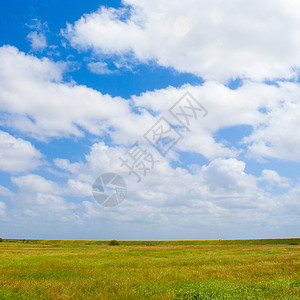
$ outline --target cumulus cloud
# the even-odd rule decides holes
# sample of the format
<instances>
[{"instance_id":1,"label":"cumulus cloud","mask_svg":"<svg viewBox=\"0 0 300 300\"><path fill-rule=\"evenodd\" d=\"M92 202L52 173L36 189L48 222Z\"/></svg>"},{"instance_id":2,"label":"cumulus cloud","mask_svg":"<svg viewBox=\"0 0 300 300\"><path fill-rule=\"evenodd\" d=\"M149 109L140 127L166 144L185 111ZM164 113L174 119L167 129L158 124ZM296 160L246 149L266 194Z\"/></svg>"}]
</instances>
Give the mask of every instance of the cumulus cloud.
<instances>
[{"instance_id":1,"label":"cumulus cloud","mask_svg":"<svg viewBox=\"0 0 300 300\"><path fill-rule=\"evenodd\" d=\"M167 160L161 159L159 163L138 183L134 174L129 175L129 170L121 164L118 158L125 155L122 147L109 147L101 142L93 145L84 162L76 162L72 173L72 163L66 160L56 160L56 164L70 173L72 180L84 182L91 185L98 176L107 172L114 172L121 175L127 183L128 190L126 200L119 206L111 210L104 210L92 200L82 202L82 217L89 219L98 218L110 220L117 222L133 222L163 224L167 227L175 223L179 226L185 226L189 224L205 224L213 220L226 220L230 223L235 222L248 223L259 222L270 223L274 222L273 217L275 213L279 215L283 205L288 207L289 203L283 203L283 199L270 194L259 187L260 177L256 177L245 172L245 162L237 159L217 158L206 164L195 168L192 173L184 168L172 168ZM275 175L264 171L264 180L271 180L270 175ZM286 181L278 174L281 184Z\"/></svg>"},{"instance_id":2,"label":"cumulus cloud","mask_svg":"<svg viewBox=\"0 0 300 300\"><path fill-rule=\"evenodd\" d=\"M117 125L118 117L121 115L127 116L131 113L127 104L119 98L112 99L109 95L104 95L92 89L82 86L66 84L62 84L62 73L65 66L60 63L55 63L46 58L41 60L29 55L19 52L15 47L2 47L0 50L0 59L1 63L0 72L0 79L2 87L0 94L0 99L4 112L15 115L12 119L6 115L2 115L2 123L40 139L44 139L48 137L75 136L83 136L84 134L81 128L94 134L101 135L101 133L114 123Z\"/></svg>"},{"instance_id":3,"label":"cumulus cloud","mask_svg":"<svg viewBox=\"0 0 300 300\"><path fill-rule=\"evenodd\" d=\"M83 136L84 130L99 136L105 132L109 132L113 141L119 144L130 144L141 138L146 131L157 121L146 109L141 108L141 113L137 114L132 111L131 105L140 105L134 101L129 102L119 98L114 98L83 86L62 84L62 74L64 66L62 64L54 63L47 59L40 59L18 52L14 47L5 47L0 49L0 58L3 62L0 79L3 87L2 94L0 92L0 99L3 109L6 114L2 115L2 121L5 125L39 139L45 140L50 137ZM221 149L212 150L215 154L228 153L232 152L223 149L222 145L216 145L207 132L203 134L207 142L206 149L216 147ZM187 89L173 89L173 103ZM164 112L158 109L158 113Z\"/></svg>"},{"instance_id":4,"label":"cumulus cloud","mask_svg":"<svg viewBox=\"0 0 300 300\"><path fill-rule=\"evenodd\" d=\"M27 175L18 177L12 177L12 182L18 186L22 191L22 192L41 193L51 193L55 194L58 193L58 185L53 182L48 180L38 175L29 174L31 175Z\"/></svg>"},{"instance_id":5,"label":"cumulus cloud","mask_svg":"<svg viewBox=\"0 0 300 300\"><path fill-rule=\"evenodd\" d=\"M11 181L17 186L19 190L13 194L11 194L13 204L14 202L13 217L19 218L25 218L34 220L38 222L46 220L57 220L69 223L76 223L81 222L80 214L81 204L76 203L73 199L75 197L90 197L92 194L91 187L89 184L76 180L70 179L66 182L55 182L35 174L26 175L17 177L12 177ZM65 197L73 197L72 200L67 201Z\"/></svg>"},{"instance_id":6,"label":"cumulus cloud","mask_svg":"<svg viewBox=\"0 0 300 300\"><path fill-rule=\"evenodd\" d=\"M14 198L15 207L14 210L14 217L20 220L25 218L34 222L44 222L45 220L52 221L57 221L69 223L74 224L80 222L80 218L77 216L76 211L78 207L76 203L67 201L62 197L57 195L40 193L34 194L27 193L25 194L17 194Z\"/></svg>"},{"instance_id":7,"label":"cumulus cloud","mask_svg":"<svg viewBox=\"0 0 300 300\"><path fill-rule=\"evenodd\" d=\"M69 179L64 185L63 183L59 184L53 181L47 179L39 175L33 174L26 175L17 177L12 177L11 180L14 184L16 184L22 193L39 194L45 194L62 195L82 197L91 196L92 193L91 186L83 182L77 180Z\"/></svg>"},{"instance_id":8,"label":"cumulus cloud","mask_svg":"<svg viewBox=\"0 0 300 300\"><path fill-rule=\"evenodd\" d=\"M31 143L20 138L16 138L6 132L0 131L0 170L3 171L13 173L18 172L22 172L34 169L40 165L41 161L42 155Z\"/></svg>"},{"instance_id":9,"label":"cumulus cloud","mask_svg":"<svg viewBox=\"0 0 300 300\"><path fill-rule=\"evenodd\" d=\"M126 148L119 146L109 146L102 142L98 142L93 145L83 161L70 162L66 159L57 159L53 162L63 172L68 172L68 181L57 183L41 176L33 174L11 178L13 182L19 187L19 192L14 195L14 201L18 216L39 220L40 217L54 219L69 223L86 222L93 220L113 221L116 225L134 223L143 225L162 226L168 230L179 227L192 226L208 226L212 222L218 226L251 226L255 224L275 224L279 226L281 221L291 225L287 220L287 215L294 215L292 208L299 210L299 204L294 198L299 191L296 187L279 197L264 189L258 184L262 181L283 187L287 187L288 180L271 170L264 170L260 178L249 174L245 170L246 163L236 158L216 158L202 166L197 166L191 171L179 167L173 168L168 160L158 156L159 162L143 176L141 171L136 170L142 176L142 181L138 182L134 174L130 174L130 170L121 164L120 157L125 158ZM127 197L121 205L112 209L103 208L92 199L92 185L97 177L105 172L114 172L121 175L127 183ZM65 200L64 197L84 197L84 202ZM285 212L284 218L281 211Z\"/></svg>"},{"instance_id":10,"label":"cumulus cloud","mask_svg":"<svg viewBox=\"0 0 300 300\"><path fill-rule=\"evenodd\" d=\"M199 117L191 123L190 132L184 133L184 140L178 144L178 149L182 151L199 153L210 159L218 157L237 157L242 150L231 147L214 139L219 129L242 125L250 125L254 131L248 136L244 136L240 141L240 145L244 144L247 148L247 152L250 157L258 159L270 157L288 161L300 161L300 137L295 133L294 128L299 128L300 109L300 87L298 83L280 83L276 86L247 81L238 90L232 90L222 84L214 82L207 82L200 86L193 86L187 85L180 88L169 87L165 89L145 93L139 96L133 96L132 98L136 106L166 115L173 124L179 123L170 116L168 109L183 95L188 92L209 111L206 117Z\"/></svg>"},{"instance_id":11,"label":"cumulus cloud","mask_svg":"<svg viewBox=\"0 0 300 300\"><path fill-rule=\"evenodd\" d=\"M97 54L116 55L133 57L141 62L155 61L162 66L175 68L181 72L190 72L206 79L224 82L232 78L243 77L258 80L277 78L292 78L296 76L295 68L299 68L300 43L298 37L299 19L296 13L299 9L298 0L254 1L249 0L241 2L237 0L225 1L205 1L189 0L184 2L168 1L124 0L124 8L117 9L101 7L97 12L85 15L72 25L70 23L63 33L69 40L72 46L84 50L91 49Z\"/></svg>"},{"instance_id":12,"label":"cumulus cloud","mask_svg":"<svg viewBox=\"0 0 300 300\"><path fill-rule=\"evenodd\" d=\"M85 155L85 162L71 162L66 159L55 159L54 162L55 165L62 170L66 171L74 176L81 181L86 182L92 184L96 178L98 176L102 173L111 171L112 172L117 172L121 170L120 166L121 164L119 157L123 156L127 149L124 147L117 146L111 147L102 142L100 142L92 145L89 153Z\"/></svg>"},{"instance_id":13,"label":"cumulus cloud","mask_svg":"<svg viewBox=\"0 0 300 300\"><path fill-rule=\"evenodd\" d=\"M283 187L287 188L290 187L289 180L286 178L280 176L277 171L266 169L262 171L262 175L260 180L261 180L271 185L278 185L279 187Z\"/></svg>"},{"instance_id":14,"label":"cumulus cloud","mask_svg":"<svg viewBox=\"0 0 300 300\"><path fill-rule=\"evenodd\" d=\"M82 137L87 132L100 136L107 132L114 143L128 145L133 144L143 136L158 119L152 115L163 115L176 126L176 120L172 119L168 110L188 91L209 111L206 117L200 119L192 124L191 131L184 134L184 140L176 145L178 150L182 151L199 153L209 159L220 157L237 157L241 150L228 145L222 141L216 141L215 137L219 129L242 125L250 125L253 129L252 134L242 140L248 148L249 155L256 158L267 157L296 161L300 159L300 141L298 136L294 134L293 128L298 128L300 118L299 101L300 91L299 84L282 82L277 86L245 81L242 87L236 90L232 90L222 84L209 81L201 86L193 86L187 85L177 88L171 87L151 92L146 92L138 96L134 96L128 101L119 97L114 98L87 87L63 82L63 73L66 67L63 63L55 63L46 58L41 59L19 52L15 47L1 47L0 52L0 79L2 86L0 97L2 108L1 123L9 127L18 130L30 136L43 140L53 137L66 137L75 136Z\"/></svg>"},{"instance_id":15,"label":"cumulus cloud","mask_svg":"<svg viewBox=\"0 0 300 300\"><path fill-rule=\"evenodd\" d=\"M299 84L286 83L282 83L281 88L277 90L281 94L280 99L282 100L277 103L274 101L265 107L261 107L265 109L263 121L257 125L251 136L245 137L244 141L249 144L249 150L255 157L270 157L288 161L300 161L300 140L294 130L300 126L300 91Z\"/></svg>"}]
</instances>

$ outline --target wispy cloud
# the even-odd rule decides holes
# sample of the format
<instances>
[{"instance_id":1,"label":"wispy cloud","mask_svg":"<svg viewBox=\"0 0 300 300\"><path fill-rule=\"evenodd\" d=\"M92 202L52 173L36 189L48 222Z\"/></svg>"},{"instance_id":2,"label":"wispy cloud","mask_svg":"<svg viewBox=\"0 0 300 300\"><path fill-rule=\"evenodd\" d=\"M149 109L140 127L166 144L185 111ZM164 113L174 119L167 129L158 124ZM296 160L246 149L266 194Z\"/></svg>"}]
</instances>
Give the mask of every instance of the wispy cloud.
<instances>
[{"instance_id":1,"label":"wispy cloud","mask_svg":"<svg viewBox=\"0 0 300 300\"><path fill-rule=\"evenodd\" d=\"M39 19L32 19L30 23L26 24L28 28L33 29L27 36L27 38L30 42L32 51L37 51L41 52L48 46L47 41L46 34L49 30L47 22L42 23Z\"/></svg>"},{"instance_id":2,"label":"wispy cloud","mask_svg":"<svg viewBox=\"0 0 300 300\"><path fill-rule=\"evenodd\" d=\"M89 70L94 73L97 74L102 74L100 75L106 74L110 74L114 73L114 71L110 70L107 64L108 63L100 62L92 62L87 64Z\"/></svg>"},{"instance_id":3,"label":"wispy cloud","mask_svg":"<svg viewBox=\"0 0 300 300\"><path fill-rule=\"evenodd\" d=\"M33 51L43 51L47 46L47 40L45 34L41 33L41 32L39 33L35 31L31 32L30 32L27 37L31 44L31 47Z\"/></svg>"}]
</instances>

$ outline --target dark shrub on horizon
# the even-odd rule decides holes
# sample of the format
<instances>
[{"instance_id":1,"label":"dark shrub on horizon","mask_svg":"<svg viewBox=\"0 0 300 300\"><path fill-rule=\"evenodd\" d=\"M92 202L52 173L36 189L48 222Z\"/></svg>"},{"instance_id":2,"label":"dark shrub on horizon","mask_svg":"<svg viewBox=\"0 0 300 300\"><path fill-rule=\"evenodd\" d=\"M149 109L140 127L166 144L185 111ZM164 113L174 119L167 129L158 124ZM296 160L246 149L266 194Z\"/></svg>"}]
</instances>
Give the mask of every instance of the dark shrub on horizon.
<instances>
[{"instance_id":1,"label":"dark shrub on horizon","mask_svg":"<svg viewBox=\"0 0 300 300\"><path fill-rule=\"evenodd\" d=\"M116 240L111 240L109 243L110 246L115 246L119 245L119 242Z\"/></svg>"}]
</instances>

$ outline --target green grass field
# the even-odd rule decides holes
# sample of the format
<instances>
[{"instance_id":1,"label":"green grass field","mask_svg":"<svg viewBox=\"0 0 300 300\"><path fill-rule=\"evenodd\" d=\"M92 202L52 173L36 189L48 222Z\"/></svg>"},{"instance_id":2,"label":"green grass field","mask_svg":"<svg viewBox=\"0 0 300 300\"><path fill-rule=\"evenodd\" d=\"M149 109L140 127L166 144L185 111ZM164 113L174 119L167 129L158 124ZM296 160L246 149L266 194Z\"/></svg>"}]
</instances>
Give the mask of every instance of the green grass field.
<instances>
[{"instance_id":1,"label":"green grass field","mask_svg":"<svg viewBox=\"0 0 300 300\"><path fill-rule=\"evenodd\" d=\"M300 239L288 239L284 240L249 240L213 241L122 241L120 246L108 246L108 241L71 241L29 240L4 240L0 244L0 299L300 299Z\"/></svg>"}]
</instances>

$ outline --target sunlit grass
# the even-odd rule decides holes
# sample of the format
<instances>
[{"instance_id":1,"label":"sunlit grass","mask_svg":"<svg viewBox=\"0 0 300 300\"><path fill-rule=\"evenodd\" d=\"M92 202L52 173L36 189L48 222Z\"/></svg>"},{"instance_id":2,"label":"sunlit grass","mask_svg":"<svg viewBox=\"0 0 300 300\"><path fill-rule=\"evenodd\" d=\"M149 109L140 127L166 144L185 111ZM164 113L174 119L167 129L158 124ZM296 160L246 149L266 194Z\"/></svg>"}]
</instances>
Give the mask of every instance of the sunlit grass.
<instances>
[{"instance_id":1,"label":"sunlit grass","mask_svg":"<svg viewBox=\"0 0 300 300\"><path fill-rule=\"evenodd\" d=\"M168 245L164 242L159 246L140 246L124 245L119 246L95 245L89 245L75 241L69 242L51 242L26 243L18 241L10 242L3 241L0 245L0 299L300 299L300 245L289 245L290 241L286 241L286 245L208 245L179 245Z\"/></svg>"}]
</instances>

